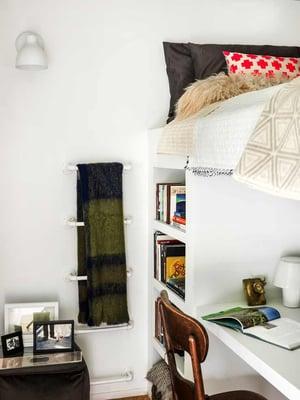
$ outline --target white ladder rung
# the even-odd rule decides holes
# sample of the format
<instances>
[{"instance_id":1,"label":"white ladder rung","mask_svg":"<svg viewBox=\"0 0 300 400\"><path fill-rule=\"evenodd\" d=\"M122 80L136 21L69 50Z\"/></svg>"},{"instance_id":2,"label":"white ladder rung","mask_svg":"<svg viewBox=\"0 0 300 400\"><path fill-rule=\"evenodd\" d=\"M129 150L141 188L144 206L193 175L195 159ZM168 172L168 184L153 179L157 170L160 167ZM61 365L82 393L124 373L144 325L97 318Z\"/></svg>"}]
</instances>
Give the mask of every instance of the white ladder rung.
<instances>
[{"instance_id":1,"label":"white ladder rung","mask_svg":"<svg viewBox=\"0 0 300 400\"><path fill-rule=\"evenodd\" d=\"M75 273L71 273L68 278L71 281L85 281L87 280L87 276L85 275L78 275ZM132 269L130 268L125 272L127 273L127 277L131 277L133 273Z\"/></svg>"},{"instance_id":2,"label":"white ladder rung","mask_svg":"<svg viewBox=\"0 0 300 400\"><path fill-rule=\"evenodd\" d=\"M105 377L101 378L97 378L91 379L90 384L94 386L95 385L101 385L108 384L125 382L129 382L133 380L134 379L134 375L132 371L128 371L123 374L119 375Z\"/></svg>"},{"instance_id":3,"label":"white ladder rung","mask_svg":"<svg viewBox=\"0 0 300 400\"><path fill-rule=\"evenodd\" d=\"M64 168L63 172L65 173L72 172L77 172L78 170L78 169L77 165L69 164ZM123 169L127 171L132 169L132 164L128 162L124 163L123 164Z\"/></svg>"},{"instance_id":4,"label":"white ladder rung","mask_svg":"<svg viewBox=\"0 0 300 400\"><path fill-rule=\"evenodd\" d=\"M75 327L74 334L77 335L95 333L101 333L119 330L128 330L133 328L134 327L134 323L131 319L128 323L112 325L106 325L104 324L100 326L96 327L92 327L84 325Z\"/></svg>"},{"instance_id":5,"label":"white ladder rung","mask_svg":"<svg viewBox=\"0 0 300 400\"><path fill-rule=\"evenodd\" d=\"M73 218L69 218L66 223L67 223L68 226L73 227L80 227L85 226L85 223L81 221L77 221L76 218L72 217ZM125 218L124 219L124 224L129 225L133 222L133 218L131 217L127 217Z\"/></svg>"}]
</instances>

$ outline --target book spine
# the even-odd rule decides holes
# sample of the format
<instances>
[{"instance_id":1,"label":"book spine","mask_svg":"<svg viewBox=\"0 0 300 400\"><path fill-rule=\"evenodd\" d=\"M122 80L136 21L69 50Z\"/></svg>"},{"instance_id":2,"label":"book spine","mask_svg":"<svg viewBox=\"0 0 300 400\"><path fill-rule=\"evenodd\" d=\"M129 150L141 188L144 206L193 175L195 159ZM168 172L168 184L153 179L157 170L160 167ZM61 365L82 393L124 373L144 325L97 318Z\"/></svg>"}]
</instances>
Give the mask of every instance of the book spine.
<instances>
[{"instance_id":1,"label":"book spine","mask_svg":"<svg viewBox=\"0 0 300 400\"><path fill-rule=\"evenodd\" d=\"M170 224L170 208L171 196L171 192L170 190L171 186L169 183L167 186L167 201L166 218L166 223Z\"/></svg>"},{"instance_id":2,"label":"book spine","mask_svg":"<svg viewBox=\"0 0 300 400\"><path fill-rule=\"evenodd\" d=\"M171 223L173 216L176 210L176 193L174 189L172 190L171 188L170 195L170 204L169 217L170 223Z\"/></svg>"},{"instance_id":3,"label":"book spine","mask_svg":"<svg viewBox=\"0 0 300 400\"><path fill-rule=\"evenodd\" d=\"M159 188L159 184L156 184L156 220L159 220L160 218L160 205Z\"/></svg>"},{"instance_id":4,"label":"book spine","mask_svg":"<svg viewBox=\"0 0 300 400\"><path fill-rule=\"evenodd\" d=\"M153 274L154 278L158 279L157 278L157 239L160 233L161 232L156 231L154 234L154 241L153 245L154 255L153 253L154 259L154 270Z\"/></svg>"},{"instance_id":5,"label":"book spine","mask_svg":"<svg viewBox=\"0 0 300 400\"><path fill-rule=\"evenodd\" d=\"M176 216L177 215L173 216L172 221L177 223L179 224L186 225L186 219L182 217Z\"/></svg>"},{"instance_id":6,"label":"book spine","mask_svg":"<svg viewBox=\"0 0 300 400\"><path fill-rule=\"evenodd\" d=\"M168 282L167 281L166 285L168 288L174 292L179 296L184 299L185 297L185 296L184 292L180 289L173 285Z\"/></svg>"},{"instance_id":7,"label":"book spine","mask_svg":"<svg viewBox=\"0 0 300 400\"><path fill-rule=\"evenodd\" d=\"M161 269L160 280L165 283L165 277L166 259L166 249L165 245L161 245L160 247L161 253L161 260L160 265L161 263Z\"/></svg>"},{"instance_id":8,"label":"book spine","mask_svg":"<svg viewBox=\"0 0 300 400\"><path fill-rule=\"evenodd\" d=\"M157 268L156 279L160 280L161 278L161 245L157 245Z\"/></svg>"},{"instance_id":9,"label":"book spine","mask_svg":"<svg viewBox=\"0 0 300 400\"><path fill-rule=\"evenodd\" d=\"M167 223L167 219L168 219L167 215L168 203L168 186L166 183L164 186L164 209L163 222Z\"/></svg>"},{"instance_id":10,"label":"book spine","mask_svg":"<svg viewBox=\"0 0 300 400\"><path fill-rule=\"evenodd\" d=\"M179 244L183 243L175 239L174 240L172 239L165 239L167 240L162 239L160 240L158 239L156 243L159 244Z\"/></svg>"},{"instance_id":11,"label":"book spine","mask_svg":"<svg viewBox=\"0 0 300 400\"><path fill-rule=\"evenodd\" d=\"M159 220L162 221L163 211L163 186L161 183L159 187L160 189L159 188L160 194L160 215Z\"/></svg>"}]
</instances>

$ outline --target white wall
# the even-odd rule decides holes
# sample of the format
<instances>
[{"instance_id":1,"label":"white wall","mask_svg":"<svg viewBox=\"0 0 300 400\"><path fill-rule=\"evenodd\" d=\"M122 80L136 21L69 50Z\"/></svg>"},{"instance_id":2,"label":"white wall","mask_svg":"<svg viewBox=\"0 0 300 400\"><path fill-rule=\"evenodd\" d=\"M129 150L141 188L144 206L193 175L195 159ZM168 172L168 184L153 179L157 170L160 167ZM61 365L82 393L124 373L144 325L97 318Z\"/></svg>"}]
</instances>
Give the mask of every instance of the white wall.
<instances>
[{"instance_id":1,"label":"white wall","mask_svg":"<svg viewBox=\"0 0 300 400\"><path fill-rule=\"evenodd\" d=\"M129 283L129 299L130 311L135 323L135 329L127 333L96 334L80 339L93 376L120 372L128 366L135 370L135 381L129 384L114 386L114 390L142 391L145 387L144 377L147 369L147 333L146 198L146 141L145 130L162 124L166 116L169 98L161 44L162 40L206 42L242 42L295 45L300 41L300 3L290 0L111 0L0 0L0 183L1 187L0 208L0 303L18 301L60 300L62 317L75 316L77 300L76 287L65 281L65 276L75 265L75 232L64 226L65 218L75 214L75 177L62 175L62 169L66 163L80 161L131 160L134 168L125 177L125 211L134 216L134 224L127 229L128 263L135 271ZM25 72L14 69L15 50L13 41L21 31L30 29L39 32L44 38L49 58L49 70L41 72ZM96 391L108 391L113 389L105 386ZM2 328L2 307L0 320Z\"/></svg>"}]
</instances>

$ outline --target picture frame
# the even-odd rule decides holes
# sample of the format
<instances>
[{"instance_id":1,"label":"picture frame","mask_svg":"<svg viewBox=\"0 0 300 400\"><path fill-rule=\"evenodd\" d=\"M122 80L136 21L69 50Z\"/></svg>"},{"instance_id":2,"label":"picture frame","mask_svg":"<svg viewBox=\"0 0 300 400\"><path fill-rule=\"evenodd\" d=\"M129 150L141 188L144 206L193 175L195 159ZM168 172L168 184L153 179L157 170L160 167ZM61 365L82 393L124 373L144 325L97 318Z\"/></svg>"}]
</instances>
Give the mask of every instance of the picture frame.
<instances>
[{"instance_id":1,"label":"picture frame","mask_svg":"<svg viewBox=\"0 0 300 400\"><path fill-rule=\"evenodd\" d=\"M1 336L1 340L3 357L14 357L18 356L23 355L24 351L23 339L21 330L17 332L15 332Z\"/></svg>"},{"instance_id":2,"label":"picture frame","mask_svg":"<svg viewBox=\"0 0 300 400\"><path fill-rule=\"evenodd\" d=\"M44 354L55 353L70 352L74 351L74 320L53 320L55 321L41 322L34 322L33 327L33 354Z\"/></svg>"},{"instance_id":3,"label":"picture frame","mask_svg":"<svg viewBox=\"0 0 300 400\"><path fill-rule=\"evenodd\" d=\"M33 347L33 322L40 319L44 321L49 320L59 320L59 302L33 302L31 303L10 303L4 305L4 329L6 333L22 330L23 336L23 343L24 347Z\"/></svg>"}]
</instances>

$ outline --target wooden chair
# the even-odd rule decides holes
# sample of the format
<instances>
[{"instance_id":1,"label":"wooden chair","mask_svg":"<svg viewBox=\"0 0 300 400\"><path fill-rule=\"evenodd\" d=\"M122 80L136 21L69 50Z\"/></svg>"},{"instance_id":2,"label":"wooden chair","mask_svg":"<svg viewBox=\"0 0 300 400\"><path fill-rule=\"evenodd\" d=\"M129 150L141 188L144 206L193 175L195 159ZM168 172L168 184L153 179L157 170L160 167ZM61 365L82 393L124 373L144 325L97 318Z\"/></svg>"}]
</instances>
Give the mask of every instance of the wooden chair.
<instances>
[{"instance_id":1,"label":"wooden chair","mask_svg":"<svg viewBox=\"0 0 300 400\"><path fill-rule=\"evenodd\" d=\"M162 291L158 301L164 333L166 350L167 350L167 357L170 370L174 400L267 400L259 394L248 391L232 391L209 396L205 395L202 373L200 364L205 361L208 352L209 342L208 336L204 327L196 320L182 312L171 304L166 291ZM184 351L190 354L191 358L194 379L194 383L184 378L178 371L176 366L175 355L175 350Z\"/></svg>"}]
</instances>

